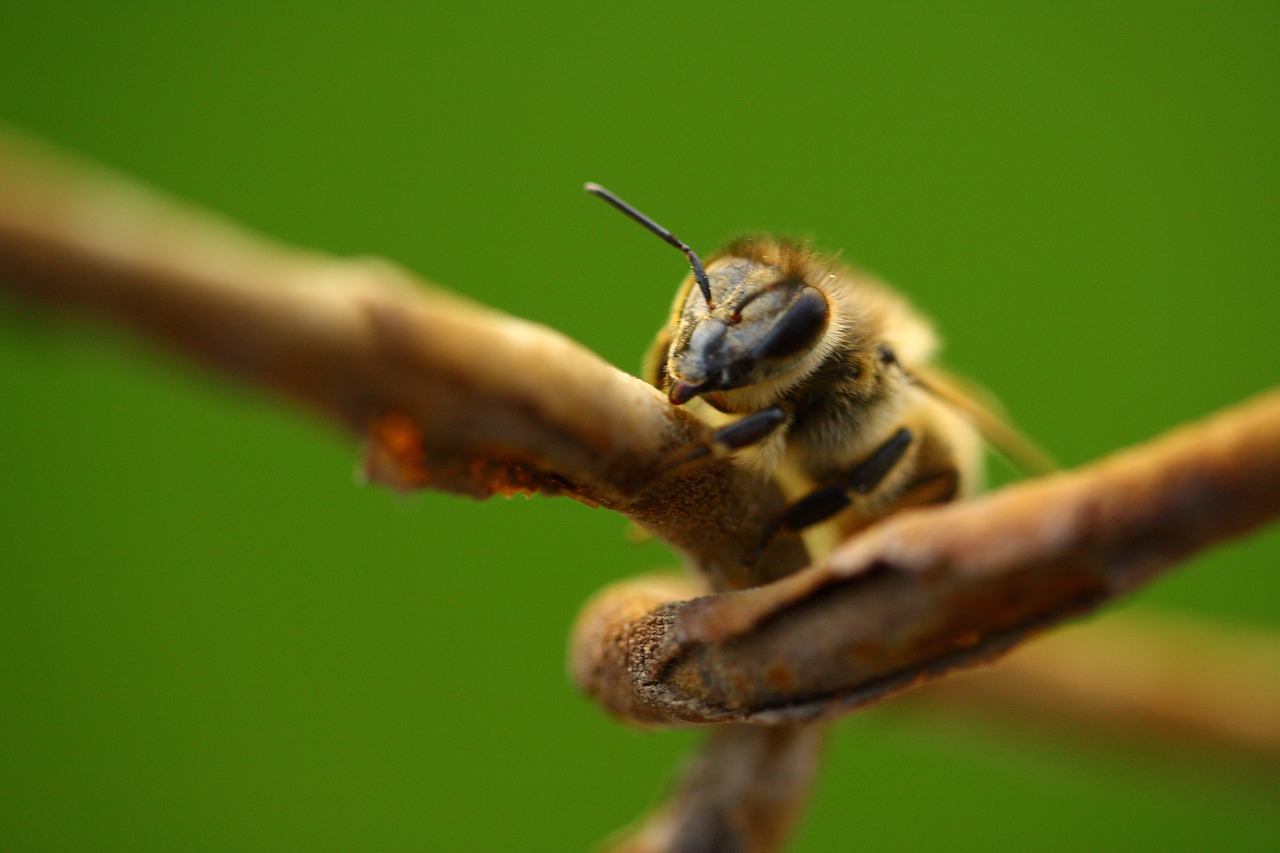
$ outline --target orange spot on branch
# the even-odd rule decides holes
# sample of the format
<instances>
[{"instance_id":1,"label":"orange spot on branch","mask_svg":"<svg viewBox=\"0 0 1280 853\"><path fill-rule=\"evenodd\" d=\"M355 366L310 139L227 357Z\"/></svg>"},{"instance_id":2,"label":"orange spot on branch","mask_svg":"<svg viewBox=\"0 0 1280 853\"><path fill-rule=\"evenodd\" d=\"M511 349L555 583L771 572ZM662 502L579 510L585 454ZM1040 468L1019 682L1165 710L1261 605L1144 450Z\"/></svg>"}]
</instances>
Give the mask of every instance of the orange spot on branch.
<instances>
[{"instance_id":1,"label":"orange spot on branch","mask_svg":"<svg viewBox=\"0 0 1280 853\"><path fill-rule=\"evenodd\" d=\"M367 430L364 463L364 476L371 481L381 483L401 492L415 491L426 487L432 481L427 463L423 432L406 416L394 413L375 417Z\"/></svg>"}]
</instances>

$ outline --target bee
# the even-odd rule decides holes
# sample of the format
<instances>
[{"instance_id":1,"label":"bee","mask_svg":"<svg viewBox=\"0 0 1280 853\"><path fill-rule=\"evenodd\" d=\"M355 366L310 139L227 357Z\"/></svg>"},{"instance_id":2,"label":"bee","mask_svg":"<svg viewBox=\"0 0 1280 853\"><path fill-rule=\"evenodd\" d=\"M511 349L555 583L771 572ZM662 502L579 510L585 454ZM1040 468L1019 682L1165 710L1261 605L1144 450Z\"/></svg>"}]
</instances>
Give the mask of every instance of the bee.
<instances>
[{"instance_id":1,"label":"bee","mask_svg":"<svg viewBox=\"0 0 1280 853\"><path fill-rule=\"evenodd\" d=\"M939 343L929 322L891 288L799 243L762 235L735 240L703 262L696 253L676 236L603 187L588 183L584 189L609 203L684 253L692 269L677 291L668 321L658 334L645 359L643 378L714 428L709 439L672 459L672 468L706 457L726 454L779 485L790 504L766 537L786 531L802 535L811 555L826 553L835 543L885 515L907 507L946 502L978 491L983 479L983 438L1028 474L1053 470L1048 457L1003 421L990 402L932 362Z\"/></svg>"}]
</instances>

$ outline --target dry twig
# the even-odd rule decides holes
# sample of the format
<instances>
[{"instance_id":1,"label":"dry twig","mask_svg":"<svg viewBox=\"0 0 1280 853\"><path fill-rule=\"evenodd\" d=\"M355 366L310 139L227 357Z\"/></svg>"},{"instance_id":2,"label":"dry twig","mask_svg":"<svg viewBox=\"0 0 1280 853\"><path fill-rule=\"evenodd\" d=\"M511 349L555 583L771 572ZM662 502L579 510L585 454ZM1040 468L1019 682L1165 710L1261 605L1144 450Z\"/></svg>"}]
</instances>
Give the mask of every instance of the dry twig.
<instances>
[{"instance_id":1,"label":"dry twig","mask_svg":"<svg viewBox=\"0 0 1280 853\"><path fill-rule=\"evenodd\" d=\"M428 288L382 261L344 261L280 246L110 175L57 159L23 141L0 136L0 278L12 291L42 303L111 320L211 365L302 402L366 439L369 474L398 488L439 488L480 497L513 490L558 494L625 513L687 556L699 580L646 579L613 586L589 604L576 633L572 667L580 684L614 713L643 724L757 723L726 728L714 735L669 804L620 848L631 850L731 849L776 850L807 788L821 736L808 722L838 714L953 669L988 661L1039 629L1120 595L1195 551L1255 527L1280 514L1280 393L1271 395L1085 469L1004 490L981 501L899 515L857 537L811 568L798 538L779 538L755 561L755 544L782 504L776 489L722 460L664 475L663 462L705 430L657 392L559 335Z\"/></svg>"},{"instance_id":2,"label":"dry twig","mask_svg":"<svg viewBox=\"0 0 1280 853\"><path fill-rule=\"evenodd\" d=\"M1280 392L1271 394L1080 470L1013 486L981 499L898 514L844 544L819 564L774 583L731 594L657 603L641 615L618 611L618 602L631 596L626 586L607 592L588 610L575 659L578 678L617 714L643 723L798 722L839 714L945 672L996 657L1030 633L1125 593L1189 554L1280 514Z\"/></svg>"},{"instance_id":3,"label":"dry twig","mask_svg":"<svg viewBox=\"0 0 1280 853\"><path fill-rule=\"evenodd\" d=\"M1193 744L1275 766L1280 764L1280 636L1266 631L1217 624L1135 608L1046 635L1014 651L1001 664L930 684L891 705L895 711L949 715L964 714L1034 730L1082 735L1107 742L1145 744L1160 751Z\"/></svg>"}]
</instances>

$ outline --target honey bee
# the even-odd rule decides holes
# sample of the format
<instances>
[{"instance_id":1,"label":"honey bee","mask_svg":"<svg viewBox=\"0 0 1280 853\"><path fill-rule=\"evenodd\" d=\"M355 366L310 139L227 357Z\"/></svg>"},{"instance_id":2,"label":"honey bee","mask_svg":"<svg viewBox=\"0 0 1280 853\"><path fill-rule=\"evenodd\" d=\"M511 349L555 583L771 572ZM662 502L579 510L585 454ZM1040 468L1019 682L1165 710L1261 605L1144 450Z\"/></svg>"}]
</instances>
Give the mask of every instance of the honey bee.
<instances>
[{"instance_id":1,"label":"honey bee","mask_svg":"<svg viewBox=\"0 0 1280 853\"><path fill-rule=\"evenodd\" d=\"M932 363L939 344L930 324L904 298L880 282L796 242L761 235L736 240L708 258L705 267L696 253L669 231L600 185L586 184L586 191L606 201L684 253L692 269L677 291L670 317L646 355L643 378L716 429L708 440L671 460L674 468L708 456L730 454L743 465L777 482L790 503L767 536L787 531L802 535L811 555L822 554L842 538L899 509L962 498L981 488L983 476L983 438L1029 474L1053 469L1047 456L1003 421L989 401Z\"/></svg>"}]
</instances>

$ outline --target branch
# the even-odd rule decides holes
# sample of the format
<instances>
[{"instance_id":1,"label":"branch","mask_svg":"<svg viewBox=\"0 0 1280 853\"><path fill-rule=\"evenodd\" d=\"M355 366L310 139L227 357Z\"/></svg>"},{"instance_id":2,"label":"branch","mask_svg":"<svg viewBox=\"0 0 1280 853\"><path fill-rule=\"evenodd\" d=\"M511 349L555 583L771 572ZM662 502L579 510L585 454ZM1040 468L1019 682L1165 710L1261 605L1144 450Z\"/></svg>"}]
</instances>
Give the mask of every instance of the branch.
<instances>
[{"instance_id":1,"label":"branch","mask_svg":"<svg viewBox=\"0 0 1280 853\"><path fill-rule=\"evenodd\" d=\"M608 849L609 853L666 853L670 851L707 851L730 850L740 853L761 853L778 849L785 841L811 787L825 735L824 725L762 727L730 725L713 729L697 755L684 767L678 786L666 801L634 829L624 832Z\"/></svg>"},{"instance_id":2,"label":"branch","mask_svg":"<svg viewBox=\"0 0 1280 853\"><path fill-rule=\"evenodd\" d=\"M779 539L758 562L752 558L761 532L783 507L779 492L723 460L664 477L663 464L706 433L703 424L668 403L659 392L549 329L485 309L427 286L385 261L339 259L282 246L96 168L53 156L35 145L0 132L0 284L29 299L111 321L201 362L300 402L369 440L369 473L399 488L437 488L478 497L519 491L559 494L624 513L691 558L718 588L741 587L782 575L808 562L802 546L795 539Z\"/></svg>"},{"instance_id":3,"label":"branch","mask_svg":"<svg viewBox=\"0 0 1280 853\"><path fill-rule=\"evenodd\" d=\"M791 723L839 715L950 671L989 662L1042 628L1092 609L1127 592L1196 551L1265 523L1280 513L1280 391L1076 471L1010 487L979 500L898 514L845 543L819 564L774 583L744 591L689 600L652 595L642 614L627 605L631 593L617 585L588 604L572 654L578 682L617 715L653 726L726 722Z\"/></svg>"},{"instance_id":4,"label":"branch","mask_svg":"<svg viewBox=\"0 0 1280 853\"><path fill-rule=\"evenodd\" d=\"M1128 609L1082 626L1075 626L1032 641L1010 655L998 665L930 685L891 705L894 711L952 716L960 713L1053 734L1150 745L1164 752L1171 747L1213 749L1280 766L1280 637L1269 631L1213 624L1199 619Z\"/></svg>"}]
</instances>

